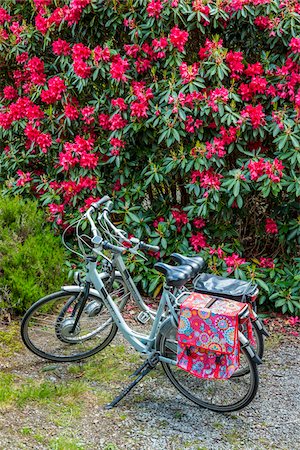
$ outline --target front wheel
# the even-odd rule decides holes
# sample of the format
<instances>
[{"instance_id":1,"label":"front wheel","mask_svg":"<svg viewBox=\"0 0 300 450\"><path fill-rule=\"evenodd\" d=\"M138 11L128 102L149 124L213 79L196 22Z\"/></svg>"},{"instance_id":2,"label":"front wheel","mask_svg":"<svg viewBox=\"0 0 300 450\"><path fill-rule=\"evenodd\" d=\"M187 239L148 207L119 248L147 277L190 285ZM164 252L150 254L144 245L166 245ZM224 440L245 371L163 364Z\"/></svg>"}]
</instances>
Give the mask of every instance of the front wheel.
<instances>
[{"instance_id":1,"label":"front wheel","mask_svg":"<svg viewBox=\"0 0 300 450\"><path fill-rule=\"evenodd\" d=\"M72 293L64 291L56 292L41 299L32 305L23 317L21 325L21 336L26 347L38 356L52 361L61 362L77 361L91 356L104 349L113 339L117 331L117 326L113 321L107 308L100 298L89 294L84 309L74 331L74 321L82 299L79 287L78 292ZM122 279L117 277L109 291L111 297L121 310L125 305L130 295Z\"/></svg>"},{"instance_id":2,"label":"front wheel","mask_svg":"<svg viewBox=\"0 0 300 450\"><path fill-rule=\"evenodd\" d=\"M257 365L252 359L246 347L241 349L241 367L245 372L244 376L240 377L232 377L228 379L201 379L196 377L172 364L162 362L163 369L171 382L184 396L194 403L202 407L218 412L232 412L243 408L249 404L255 396L258 388L258 376ZM170 359L176 361L177 351L176 329L175 327L166 334L162 334L159 341L159 350L161 355Z\"/></svg>"}]
</instances>

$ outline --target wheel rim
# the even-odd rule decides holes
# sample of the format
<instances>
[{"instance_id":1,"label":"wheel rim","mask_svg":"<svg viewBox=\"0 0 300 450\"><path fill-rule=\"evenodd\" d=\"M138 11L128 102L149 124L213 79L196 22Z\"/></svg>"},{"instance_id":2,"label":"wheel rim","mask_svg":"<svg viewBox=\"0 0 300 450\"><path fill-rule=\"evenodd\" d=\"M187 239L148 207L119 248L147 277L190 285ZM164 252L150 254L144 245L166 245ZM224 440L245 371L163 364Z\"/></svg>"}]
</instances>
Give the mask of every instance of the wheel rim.
<instances>
[{"instance_id":1,"label":"wheel rim","mask_svg":"<svg viewBox=\"0 0 300 450\"><path fill-rule=\"evenodd\" d=\"M217 411L231 411L239 409L247 404L254 397L257 387L255 383L256 375L254 367L249 361L246 353L241 352L241 363L244 367L239 368L247 371L243 377L234 377L224 380L204 379L198 378L183 370L174 365L163 363L163 367L167 375L179 391L185 396L198 405ZM176 352L177 346L176 335L176 331L173 330L172 335L162 337L161 341L160 350L163 355L171 359L176 360Z\"/></svg>"},{"instance_id":2,"label":"wheel rim","mask_svg":"<svg viewBox=\"0 0 300 450\"><path fill-rule=\"evenodd\" d=\"M27 340L32 350L39 354L51 356L57 358L71 358L80 355L88 354L101 345L107 340L115 325L112 320L106 307L103 304L100 315L90 316L84 312L81 316L77 325L74 333L71 332L74 324L74 317L73 312L76 307L78 302L78 298L67 293L63 294L61 294L41 302L32 312L26 320L24 332L27 336ZM87 306L90 302L99 301L90 295L87 301Z\"/></svg>"}]
</instances>

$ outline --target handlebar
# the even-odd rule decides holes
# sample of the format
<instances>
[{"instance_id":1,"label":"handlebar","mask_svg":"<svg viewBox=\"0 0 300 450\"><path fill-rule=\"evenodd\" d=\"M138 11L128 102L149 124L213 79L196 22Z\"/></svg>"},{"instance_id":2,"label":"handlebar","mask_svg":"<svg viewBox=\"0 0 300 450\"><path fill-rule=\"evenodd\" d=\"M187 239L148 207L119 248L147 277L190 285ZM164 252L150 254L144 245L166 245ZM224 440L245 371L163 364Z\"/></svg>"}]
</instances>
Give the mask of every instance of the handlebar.
<instances>
[{"instance_id":1,"label":"handlebar","mask_svg":"<svg viewBox=\"0 0 300 450\"><path fill-rule=\"evenodd\" d=\"M101 236L91 215L94 212L103 204L107 203L106 204L101 215L112 231L120 238L125 242L132 244L136 244L136 247L132 249L133 252L137 250L137 249L156 252L160 251L160 247L144 243L136 238L128 239L126 236L126 232L122 230L115 227L113 223L109 220L108 216L111 211L113 207L113 203L108 195L106 195L97 202L92 203L91 207L87 210L84 216L89 220L91 228L92 233L94 238ZM111 244L107 241L103 241L103 249L108 249L115 253L124 253L128 250L127 248Z\"/></svg>"},{"instance_id":2,"label":"handlebar","mask_svg":"<svg viewBox=\"0 0 300 450\"><path fill-rule=\"evenodd\" d=\"M110 200L110 197L107 195L105 195L105 196L101 198L101 199L96 202L92 203L92 205L91 205L94 209L98 209L101 205L110 201L111 204L113 203Z\"/></svg>"},{"instance_id":3,"label":"handlebar","mask_svg":"<svg viewBox=\"0 0 300 450\"><path fill-rule=\"evenodd\" d=\"M139 245L139 247L141 250L145 250L149 251L158 252L160 251L160 247L159 246L155 246L153 245L147 244L141 241Z\"/></svg>"},{"instance_id":4,"label":"handlebar","mask_svg":"<svg viewBox=\"0 0 300 450\"><path fill-rule=\"evenodd\" d=\"M110 250L115 253L124 253L129 249L122 247L113 245L106 241L104 241L102 245L103 247L103 249Z\"/></svg>"}]
</instances>

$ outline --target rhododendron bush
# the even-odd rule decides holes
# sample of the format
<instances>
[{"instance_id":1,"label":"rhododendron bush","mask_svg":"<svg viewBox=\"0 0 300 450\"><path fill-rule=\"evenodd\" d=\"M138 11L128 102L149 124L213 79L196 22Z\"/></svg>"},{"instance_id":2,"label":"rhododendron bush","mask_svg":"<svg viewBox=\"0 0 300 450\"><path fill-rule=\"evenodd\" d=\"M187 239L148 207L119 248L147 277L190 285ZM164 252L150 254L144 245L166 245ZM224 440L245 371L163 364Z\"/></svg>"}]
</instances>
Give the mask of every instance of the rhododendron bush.
<instances>
[{"instance_id":1,"label":"rhododendron bush","mask_svg":"<svg viewBox=\"0 0 300 450\"><path fill-rule=\"evenodd\" d=\"M267 300L284 312L298 313L299 302L300 177L300 1L296 0L70 0L35 0L29 1L3 0L0 9L0 95L1 175L6 191L37 197L46 210L55 227L63 228L77 214L106 192L114 198L116 218L133 234L161 247L160 255L152 255L154 260L176 250L187 253L202 252L208 259L212 271L255 280L262 289L261 303ZM131 258L130 263L145 290L157 292L162 279L149 264L146 273Z\"/></svg>"}]
</instances>

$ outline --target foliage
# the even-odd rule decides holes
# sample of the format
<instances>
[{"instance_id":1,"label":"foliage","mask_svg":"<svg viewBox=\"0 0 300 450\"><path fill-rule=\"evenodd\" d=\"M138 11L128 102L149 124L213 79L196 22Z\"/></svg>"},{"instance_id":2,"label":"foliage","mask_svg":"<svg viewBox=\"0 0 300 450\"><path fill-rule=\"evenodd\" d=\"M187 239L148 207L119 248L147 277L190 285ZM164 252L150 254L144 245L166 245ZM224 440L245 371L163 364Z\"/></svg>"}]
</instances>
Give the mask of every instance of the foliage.
<instances>
[{"instance_id":1,"label":"foliage","mask_svg":"<svg viewBox=\"0 0 300 450\"><path fill-rule=\"evenodd\" d=\"M1 97L0 128L4 146L1 158L2 174L7 190L37 197L46 208L55 226L64 226L79 209L105 193L112 193L119 221L138 236L149 236L151 243L161 245L160 257L177 250L182 252L201 251L210 257L211 270L257 281L272 303L286 312L296 313L299 306L299 265L295 259L299 251L300 228L299 199L300 130L299 126L300 96L299 86L300 24L300 4L298 0L123 0L34 0L27 2L4 0L0 9ZM155 292L162 279L150 267L144 275L133 260L134 268L145 289Z\"/></svg>"},{"instance_id":2,"label":"foliage","mask_svg":"<svg viewBox=\"0 0 300 450\"><path fill-rule=\"evenodd\" d=\"M54 236L49 226L45 226L45 218L43 212L39 210L36 202L30 201L26 202L18 198L5 197L0 200L0 227L1 231L0 248L0 307L6 309L11 309L17 312L22 313L33 303L46 294L60 287L63 283L65 277L62 268L66 256L60 243L60 239Z\"/></svg>"}]
</instances>

